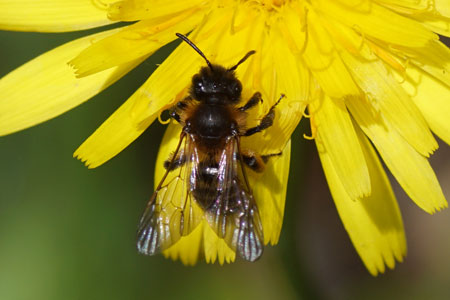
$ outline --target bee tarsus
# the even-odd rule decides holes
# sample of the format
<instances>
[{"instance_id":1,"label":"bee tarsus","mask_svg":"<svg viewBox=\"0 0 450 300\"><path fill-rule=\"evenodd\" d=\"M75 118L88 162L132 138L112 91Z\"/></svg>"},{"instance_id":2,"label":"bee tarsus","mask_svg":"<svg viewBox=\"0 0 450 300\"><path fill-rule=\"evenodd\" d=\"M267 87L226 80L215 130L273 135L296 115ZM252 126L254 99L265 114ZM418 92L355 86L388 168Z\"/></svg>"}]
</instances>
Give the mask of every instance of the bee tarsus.
<instances>
[{"instance_id":1,"label":"bee tarsus","mask_svg":"<svg viewBox=\"0 0 450 300\"><path fill-rule=\"evenodd\" d=\"M285 96L283 93L278 100L270 109L267 114L263 117L258 125L254 127L247 129L245 133L244 132L244 136L250 136L263 130L268 128L273 125L273 122L275 117L275 113L274 109Z\"/></svg>"},{"instance_id":2,"label":"bee tarsus","mask_svg":"<svg viewBox=\"0 0 450 300\"><path fill-rule=\"evenodd\" d=\"M263 102L261 93L259 92L255 92L251 98L249 99L245 105L239 108L240 111L246 111L250 109L259 103L261 103Z\"/></svg>"}]
</instances>

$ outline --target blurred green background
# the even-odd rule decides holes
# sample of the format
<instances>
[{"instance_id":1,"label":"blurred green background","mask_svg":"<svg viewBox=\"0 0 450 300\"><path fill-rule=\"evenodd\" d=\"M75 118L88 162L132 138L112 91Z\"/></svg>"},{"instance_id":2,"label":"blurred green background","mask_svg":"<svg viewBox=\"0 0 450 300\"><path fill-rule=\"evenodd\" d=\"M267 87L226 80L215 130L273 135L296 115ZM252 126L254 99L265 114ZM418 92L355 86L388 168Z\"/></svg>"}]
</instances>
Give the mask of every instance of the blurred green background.
<instances>
[{"instance_id":1,"label":"blurred green background","mask_svg":"<svg viewBox=\"0 0 450 300\"><path fill-rule=\"evenodd\" d=\"M138 255L135 249L135 230L144 206L153 191L153 172L158 144L162 137L164 126L155 123L135 142L115 158L97 169L89 170L71 156L73 151L118 107L140 86L176 44L171 44L160 51L117 83L90 101L53 120L15 134L0 138L0 299L155 299L377 299L381 297L405 299L444 299L450 296L450 210L430 216L416 207L392 180L403 214L409 250L405 263L397 265L395 270L374 278L365 270L352 246L338 217L326 184L313 142L303 140L302 134L309 131L304 121L293 137L293 151L285 222L279 246L267 247L262 259L254 263L239 262L223 267L201 263L194 267L187 267L159 256L149 257ZM0 31L1 77L32 58L63 43L92 32L60 34L17 33ZM448 200L450 197L450 147L441 143L441 149L431 159Z\"/></svg>"}]
</instances>

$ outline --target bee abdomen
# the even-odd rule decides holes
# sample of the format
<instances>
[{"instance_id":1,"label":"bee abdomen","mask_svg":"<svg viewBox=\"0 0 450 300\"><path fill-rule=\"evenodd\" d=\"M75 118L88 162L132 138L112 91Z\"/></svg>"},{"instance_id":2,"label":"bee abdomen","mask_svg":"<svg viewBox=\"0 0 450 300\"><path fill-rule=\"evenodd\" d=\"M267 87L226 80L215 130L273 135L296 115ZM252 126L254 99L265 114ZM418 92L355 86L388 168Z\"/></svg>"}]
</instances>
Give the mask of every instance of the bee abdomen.
<instances>
[{"instance_id":1,"label":"bee abdomen","mask_svg":"<svg viewBox=\"0 0 450 300\"><path fill-rule=\"evenodd\" d=\"M236 188L237 186L234 181L230 181L227 186L219 186L218 171L218 165L210 165L204 164L200 166L199 171L197 175L196 185L193 190L194 197L198 203L204 210L208 211L214 204L218 199L225 200L229 207L228 208L230 212L232 212L237 200L239 197L239 189Z\"/></svg>"},{"instance_id":2,"label":"bee abdomen","mask_svg":"<svg viewBox=\"0 0 450 300\"><path fill-rule=\"evenodd\" d=\"M217 196L217 189L218 181L217 177L218 171L218 165L214 164L201 163L199 167L199 171L197 175L196 182L193 192L194 197L198 203L202 208L206 210L211 207L215 200Z\"/></svg>"}]
</instances>

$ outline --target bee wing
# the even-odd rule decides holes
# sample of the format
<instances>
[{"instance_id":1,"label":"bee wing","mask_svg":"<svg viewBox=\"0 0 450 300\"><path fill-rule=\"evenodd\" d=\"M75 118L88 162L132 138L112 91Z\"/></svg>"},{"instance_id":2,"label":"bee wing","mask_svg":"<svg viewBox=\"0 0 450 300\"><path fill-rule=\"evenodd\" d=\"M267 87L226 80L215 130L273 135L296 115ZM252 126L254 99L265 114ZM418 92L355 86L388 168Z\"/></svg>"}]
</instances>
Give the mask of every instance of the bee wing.
<instances>
[{"instance_id":1,"label":"bee wing","mask_svg":"<svg viewBox=\"0 0 450 300\"><path fill-rule=\"evenodd\" d=\"M202 210L195 201L190 192L190 185L193 174L192 170L197 170L199 161L197 150L189 135L182 134L177 149L173 154L172 163L178 158L185 156L185 161L180 167L173 170L169 167L148 203L142 216L138 227L137 240L137 248L140 253L148 255L153 255L170 247L183 236L187 235L195 229L200 222L203 216Z\"/></svg>"},{"instance_id":2,"label":"bee wing","mask_svg":"<svg viewBox=\"0 0 450 300\"><path fill-rule=\"evenodd\" d=\"M243 172L241 172L243 167L239 158L239 153L238 140L233 138L227 144L220 157L219 166L217 177L218 186L215 200L213 204L206 212L206 217L209 224L220 238L224 239L230 248L237 252L244 259L250 261L254 261L262 255L263 249L263 231L260 217L256 203L250 190L246 183Z\"/></svg>"}]
</instances>

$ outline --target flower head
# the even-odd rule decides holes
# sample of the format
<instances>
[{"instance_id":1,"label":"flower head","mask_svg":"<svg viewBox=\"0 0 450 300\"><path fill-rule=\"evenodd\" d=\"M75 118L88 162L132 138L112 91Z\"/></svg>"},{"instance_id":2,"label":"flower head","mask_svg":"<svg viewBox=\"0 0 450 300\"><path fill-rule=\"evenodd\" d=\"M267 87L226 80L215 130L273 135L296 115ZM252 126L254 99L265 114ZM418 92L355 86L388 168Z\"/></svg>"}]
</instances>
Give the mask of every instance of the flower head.
<instances>
[{"instance_id":1,"label":"flower head","mask_svg":"<svg viewBox=\"0 0 450 300\"><path fill-rule=\"evenodd\" d=\"M445 0L426 1L388 0L183 0L63 1L40 0L23 10L23 1L0 1L0 28L9 30L66 31L88 28L121 21L135 23L76 40L46 53L6 76L0 82L0 129L4 135L36 124L58 115L88 99L108 86L164 45L174 40L176 31L187 34L212 62L230 67L251 49L257 53L237 70L237 76L243 83L243 98L247 99L256 91L262 92L264 103L253 115L255 121L273 105L281 93L287 96L278 107L274 125L262 135L243 139L243 145L263 154L284 152L260 178L253 176L256 186L254 192L262 215L265 243L276 243L281 229L289 161L290 136L303 116L309 119L312 132L337 209L355 247L369 271L375 274L395 265L395 260L401 261L406 252L406 245L400 212L379 156L412 200L427 212L432 213L448 205L427 159L438 147L432 132L450 144L450 124L447 118L450 113L450 50L441 43L437 34L450 36L450 4ZM204 60L182 42L138 90L76 150L75 155L93 169L112 158L138 137L160 114L186 95L192 77L204 64ZM205 223L164 253L169 257L178 258L188 264L196 262L199 252L203 251L208 261L233 261L234 255ZM163 175L163 162L175 146L179 127L171 124L164 138L157 161L156 180ZM40 78L29 78L30 72L41 74ZM46 17L51 11L59 18Z\"/></svg>"}]
</instances>

